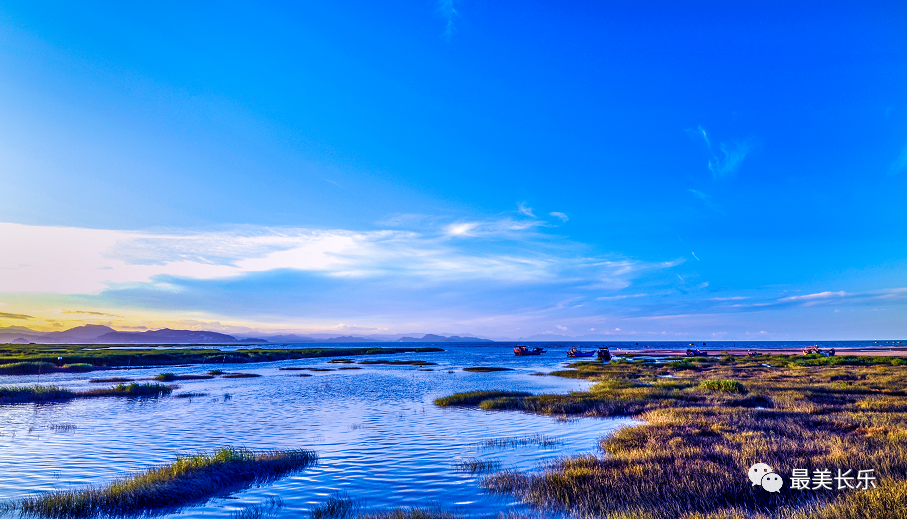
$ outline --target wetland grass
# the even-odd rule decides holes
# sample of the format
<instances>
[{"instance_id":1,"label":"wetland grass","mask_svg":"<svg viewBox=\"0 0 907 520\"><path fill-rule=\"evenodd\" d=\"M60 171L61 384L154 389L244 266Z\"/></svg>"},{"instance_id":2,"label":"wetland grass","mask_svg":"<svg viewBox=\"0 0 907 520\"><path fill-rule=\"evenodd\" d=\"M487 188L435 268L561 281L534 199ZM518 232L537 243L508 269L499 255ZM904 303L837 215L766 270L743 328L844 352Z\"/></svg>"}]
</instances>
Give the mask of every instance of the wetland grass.
<instances>
[{"instance_id":1,"label":"wetland grass","mask_svg":"<svg viewBox=\"0 0 907 520\"><path fill-rule=\"evenodd\" d=\"M249 373L230 373L228 374L224 374L222 377L226 379L239 378L253 378L262 377L261 374Z\"/></svg>"},{"instance_id":2,"label":"wetland grass","mask_svg":"<svg viewBox=\"0 0 907 520\"><path fill-rule=\"evenodd\" d=\"M154 377L153 379L157 381L162 381L167 382L171 381L192 380L198 380L213 379L215 375L177 375L173 373L167 372Z\"/></svg>"},{"instance_id":3,"label":"wetland grass","mask_svg":"<svg viewBox=\"0 0 907 520\"><path fill-rule=\"evenodd\" d=\"M483 473L500 471L502 467L501 462L496 460L486 460L475 458L471 458L455 463L456 468L462 471L470 473Z\"/></svg>"},{"instance_id":4,"label":"wetland grass","mask_svg":"<svg viewBox=\"0 0 907 520\"><path fill-rule=\"evenodd\" d=\"M490 390L488 391L478 391L458 393L448 396L436 399L433 401L435 405L443 407L456 406L475 406L485 401L502 398L521 398L533 395L526 392L511 392L499 390Z\"/></svg>"},{"instance_id":5,"label":"wetland grass","mask_svg":"<svg viewBox=\"0 0 907 520\"><path fill-rule=\"evenodd\" d=\"M72 399L78 396L75 392L59 387L53 386L32 386L30 387L0 387L0 404L37 403L55 401L63 401Z\"/></svg>"},{"instance_id":6,"label":"wetland grass","mask_svg":"<svg viewBox=\"0 0 907 520\"><path fill-rule=\"evenodd\" d=\"M770 356L729 358L692 358L671 365L632 361L613 363L578 362L556 375L596 381L589 391L557 395L474 398L470 404L488 409L513 409L545 414L600 416L633 416L644 423L623 429L600 442L601 456L590 455L563 459L540 473L504 471L483 478L482 487L490 492L511 494L542 511L560 511L570 516L615 517L809 517L902 518L907 516L907 369L899 358L830 361L809 356ZM787 480L793 468L873 468L879 479L877 490L812 490L808 493L786 488L772 494L750 484L745 472L755 462L766 462Z\"/></svg>"},{"instance_id":7,"label":"wetland grass","mask_svg":"<svg viewBox=\"0 0 907 520\"><path fill-rule=\"evenodd\" d=\"M432 365L436 365L437 363L430 362L421 360L386 360L380 359L378 360L363 360L358 362L357 364L370 365L408 365L417 366Z\"/></svg>"},{"instance_id":8,"label":"wetland grass","mask_svg":"<svg viewBox=\"0 0 907 520\"><path fill-rule=\"evenodd\" d=\"M129 367L213 363L246 363L329 357L334 358L370 355L392 355L406 353L422 353L443 352L438 347L347 347L279 349L271 348L245 348L224 350L211 346L204 348L189 348L185 345L159 345L182 348L162 349L139 345L40 345L5 344L0 346L0 374L23 374L42 373L59 370L56 363L61 356L70 366L84 363L97 367ZM41 365L19 365L22 363L40 363Z\"/></svg>"},{"instance_id":9,"label":"wetland grass","mask_svg":"<svg viewBox=\"0 0 907 520\"><path fill-rule=\"evenodd\" d=\"M157 516L178 510L187 505L201 503L220 493L257 484L271 482L315 463L318 459L314 452L302 450L255 452L240 448L225 447L212 453L177 457L173 463L120 479L104 487L92 487L71 491L54 492L24 499L9 508L24 517L45 518L80 518Z\"/></svg>"},{"instance_id":10,"label":"wetland grass","mask_svg":"<svg viewBox=\"0 0 907 520\"><path fill-rule=\"evenodd\" d=\"M483 373L503 371L509 371L514 369L509 368L497 367L467 367L462 369L463 371L477 373Z\"/></svg>"},{"instance_id":11,"label":"wetland grass","mask_svg":"<svg viewBox=\"0 0 907 520\"><path fill-rule=\"evenodd\" d=\"M89 380L89 383L120 383L133 382L134 380L129 378L117 377L111 377L109 378L93 378Z\"/></svg>"}]
</instances>

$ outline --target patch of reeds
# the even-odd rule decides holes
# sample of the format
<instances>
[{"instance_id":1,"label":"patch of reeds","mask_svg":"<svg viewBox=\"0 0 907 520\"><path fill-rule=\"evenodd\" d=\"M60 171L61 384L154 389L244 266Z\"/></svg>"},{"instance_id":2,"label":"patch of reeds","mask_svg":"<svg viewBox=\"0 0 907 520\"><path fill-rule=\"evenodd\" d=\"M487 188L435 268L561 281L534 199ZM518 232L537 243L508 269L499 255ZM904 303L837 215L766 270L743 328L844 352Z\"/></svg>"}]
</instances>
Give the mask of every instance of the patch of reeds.
<instances>
[{"instance_id":1,"label":"patch of reeds","mask_svg":"<svg viewBox=\"0 0 907 520\"><path fill-rule=\"evenodd\" d=\"M349 358L341 358L339 359L334 359L327 362L330 363L341 363L345 364L354 363L354 360Z\"/></svg>"},{"instance_id":2,"label":"patch of reeds","mask_svg":"<svg viewBox=\"0 0 907 520\"><path fill-rule=\"evenodd\" d=\"M451 406L475 406L484 401L501 398L514 397L516 398L530 396L528 392L517 392L498 390L491 390L487 391L478 391L458 393L448 396L436 399L433 401L435 405L444 407Z\"/></svg>"},{"instance_id":3,"label":"patch of reeds","mask_svg":"<svg viewBox=\"0 0 907 520\"><path fill-rule=\"evenodd\" d=\"M173 373L168 372L157 375L153 378L154 380L168 382L172 381L189 380L201 380L212 379L215 377L212 375L177 375Z\"/></svg>"},{"instance_id":4,"label":"patch of reeds","mask_svg":"<svg viewBox=\"0 0 907 520\"><path fill-rule=\"evenodd\" d=\"M345 367L338 367L338 370L362 370L362 368L360 367L349 367L343 366Z\"/></svg>"},{"instance_id":5,"label":"patch of reeds","mask_svg":"<svg viewBox=\"0 0 907 520\"><path fill-rule=\"evenodd\" d=\"M208 373L208 375L214 376L223 375L225 372L223 370L217 369L213 369L215 370L210 370L206 373Z\"/></svg>"},{"instance_id":6,"label":"patch of reeds","mask_svg":"<svg viewBox=\"0 0 907 520\"><path fill-rule=\"evenodd\" d=\"M131 383L127 384L119 384L111 388L103 389L95 389L84 392L80 392L75 395L78 397L144 397L165 395L169 395L173 390L170 386L154 383L146 384Z\"/></svg>"},{"instance_id":7,"label":"patch of reeds","mask_svg":"<svg viewBox=\"0 0 907 520\"><path fill-rule=\"evenodd\" d=\"M514 369L509 368L499 367L468 367L461 369L466 372L483 373L503 371L509 371Z\"/></svg>"},{"instance_id":8,"label":"patch of reeds","mask_svg":"<svg viewBox=\"0 0 907 520\"><path fill-rule=\"evenodd\" d=\"M67 423L62 423L58 424L50 424L46 425L46 429L56 432L67 432L74 431L78 428L75 424Z\"/></svg>"},{"instance_id":9,"label":"patch of reeds","mask_svg":"<svg viewBox=\"0 0 907 520\"><path fill-rule=\"evenodd\" d=\"M109 378L93 378L89 380L89 383L120 383L133 382L134 380L129 378L117 377L111 377Z\"/></svg>"},{"instance_id":10,"label":"patch of reeds","mask_svg":"<svg viewBox=\"0 0 907 520\"><path fill-rule=\"evenodd\" d=\"M521 437L509 437L488 439L482 443L482 446L491 448L492 447L502 448L505 447L517 447L535 445L542 447L547 447L562 444L562 441L552 437L539 434Z\"/></svg>"},{"instance_id":11,"label":"patch of reeds","mask_svg":"<svg viewBox=\"0 0 907 520\"><path fill-rule=\"evenodd\" d=\"M284 507L284 503L280 497L272 497L262 503L246 506L239 510L233 512L231 516L235 519L257 519L273 517L277 512Z\"/></svg>"},{"instance_id":12,"label":"patch of reeds","mask_svg":"<svg viewBox=\"0 0 907 520\"><path fill-rule=\"evenodd\" d=\"M204 397L209 395L208 393L200 392L184 392L176 394L172 397L177 398L188 398L188 399L200 397Z\"/></svg>"},{"instance_id":13,"label":"patch of reeds","mask_svg":"<svg viewBox=\"0 0 907 520\"><path fill-rule=\"evenodd\" d=\"M278 370L293 371L312 371L316 372L329 371L333 371L337 369L332 368L310 367L283 367Z\"/></svg>"},{"instance_id":14,"label":"patch of reeds","mask_svg":"<svg viewBox=\"0 0 907 520\"><path fill-rule=\"evenodd\" d=\"M262 377L261 374L249 373L231 373L221 376L224 378L251 378Z\"/></svg>"},{"instance_id":15,"label":"patch of reeds","mask_svg":"<svg viewBox=\"0 0 907 520\"><path fill-rule=\"evenodd\" d=\"M361 502L342 492L336 492L323 502L315 506L310 509L310 518L317 519L330 519L353 518L358 515L361 508Z\"/></svg>"},{"instance_id":16,"label":"patch of reeds","mask_svg":"<svg viewBox=\"0 0 907 520\"><path fill-rule=\"evenodd\" d=\"M499 471L502 467L501 462L496 460L485 460L477 458L470 458L465 460L456 462L455 467L462 471L472 473L483 473L495 471Z\"/></svg>"},{"instance_id":17,"label":"patch of reeds","mask_svg":"<svg viewBox=\"0 0 907 520\"><path fill-rule=\"evenodd\" d=\"M34 403L69 400L78 396L78 394L69 390L55 386L31 386L29 387L0 387L0 404L13 404L30 402Z\"/></svg>"},{"instance_id":18,"label":"patch of reeds","mask_svg":"<svg viewBox=\"0 0 907 520\"><path fill-rule=\"evenodd\" d=\"M462 514L455 513L445 509L439 504L432 504L423 507L411 506L386 509L371 510L360 516L360 518L390 519L449 519L464 518Z\"/></svg>"},{"instance_id":19,"label":"patch of reeds","mask_svg":"<svg viewBox=\"0 0 907 520\"><path fill-rule=\"evenodd\" d=\"M22 517L49 518L78 518L155 516L179 509L184 506L203 502L225 490L241 488L254 484L270 482L315 463L318 459L314 452L302 450L255 452L240 448L225 447L212 453L178 457L173 463L120 479L105 487L92 487L71 491L54 492L24 499L17 504L16 510Z\"/></svg>"}]
</instances>

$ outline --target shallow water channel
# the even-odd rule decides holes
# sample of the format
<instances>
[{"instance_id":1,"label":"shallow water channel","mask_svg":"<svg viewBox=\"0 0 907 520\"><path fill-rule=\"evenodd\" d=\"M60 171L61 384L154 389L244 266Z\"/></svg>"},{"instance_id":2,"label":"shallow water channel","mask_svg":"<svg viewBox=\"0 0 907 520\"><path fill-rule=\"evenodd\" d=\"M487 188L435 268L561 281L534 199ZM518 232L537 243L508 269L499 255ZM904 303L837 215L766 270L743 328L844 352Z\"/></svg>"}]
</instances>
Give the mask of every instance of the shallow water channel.
<instances>
[{"instance_id":1,"label":"shallow water channel","mask_svg":"<svg viewBox=\"0 0 907 520\"><path fill-rule=\"evenodd\" d=\"M488 495L479 488L480 475L458 469L456 462L476 458L500 463L503 468L538 470L559 457L597 451L598 440L631 420L582 418L567 421L516 412L488 412L471 409L438 408L431 403L434 398L462 391L499 389L559 393L588 388L586 381L531 375L560 368L568 362L564 347L554 347L542 356L514 357L509 346L440 345L446 352L354 357L355 362L366 359L425 360L438 364L428 367L332 364L325 358L242 365L204 365L33 376L1 376L0 386L19 384L57 384L74 390L107 386L87 382L92 377L150 378L164 371L179 374L203 374L212 369L261 374L259 378L182 381L172 397L145 399L102 398L41 405L0 406L0 501L35 493L106 483L118 477L171 461L177 455L232 445L258 450L300 448L317 451L319 464L271 484L239 491L181 511L173 517L229 517L244 507L265 504L271 497L279 497L283 506L268 512L269 517L308 517L310 509L339 491L359 501L364 510L433 504L470 517L495 517L504 514L531 514L513 498ZM501 366L515 369L507 372L471 373L460 370L469 366ZM321 372L278 370L290 366L335 369ZM203 397L177 398L177 394L188 392L207 393ZM498 439L531 439L513 444L487 441ZM353 370L336 370L341 367L360 367Z\"/></svg>"}]
</instances>

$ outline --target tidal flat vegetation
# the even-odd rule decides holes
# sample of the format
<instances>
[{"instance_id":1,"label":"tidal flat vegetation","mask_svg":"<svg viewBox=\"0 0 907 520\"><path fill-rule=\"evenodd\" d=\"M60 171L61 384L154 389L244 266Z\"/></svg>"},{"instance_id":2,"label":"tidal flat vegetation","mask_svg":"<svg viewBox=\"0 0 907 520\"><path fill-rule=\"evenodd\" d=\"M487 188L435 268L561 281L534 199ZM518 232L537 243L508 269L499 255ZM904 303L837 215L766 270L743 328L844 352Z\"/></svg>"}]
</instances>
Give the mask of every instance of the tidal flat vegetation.
<instances>
[{"instance_id":1,"label":"tidal flat vegetation","mask_svg":"<svg viewBox=\"0 0 907 520\"><path fill-rule=\"evenodd\" d=\"M252 348L223 350L210 345L203 348L170 348L164 349L135 345L39 345L5 344L0 346L0 375L16 375L44 373L54 371L85 371L89 365L91 369L110 367L127 367L213 363L248 363L326 357L345 357L369 355L389 355L405 353L423 353L442 352L443 349L432 347L354 347L320 348ZM159 345L174 347L186 347L186 345ZM58 366L61 357L65 365Z\"/></svg>"},{"instance_id":2,"label":"tidal flat vegetation","mask_svg":"<svg viewBox=\"0 0 907 520\"><path fill-rule=\"evenodd\" d=\"M147 397L171 394L172 390L170 386L159 384L143 384L131 383L129 384L119 384L111 388L99 389L78 392L55 386L0 387L0 405L28 403L38 403L66 401L79 398L108 397Z\"/></svg>"},{"instance_id":3,"label":"tidal flat vegetation","mask_svg":"<svg viewBox=\"0 0 907 520\"><path fill-rule=\"evenodd\" d=\"M595 381L589 391L557 395L498 395L504 392L473 392L436 400L436 404L476 406L488 410L513 410L552 415L631 416L643 421L639 426L626 427L601 441L602 456L590 455L563 459L541 473L499 472L483 479L482 486L490 492L512 494L543 511L559 511L572 516L615 517L800 517L907 518L907 362L903 358L842 356L774 356L687 358L669 364L630 359L608 363L580 362L552 375ZM875 470L877 489L790 490L790 477L794 468L812 470ZM769 493L746 479L747 469L756 462L767 463L789 483L778 493Z\"/></svg>"},{"instance_id":4,"label":"tidal flat vegetation","mask_svg":"<svg viewBox=\"0 0 907 520\"><path fill-rule=\"evenodd\" d=\"M6 509L17 513L23 517L44 518L81 518L158 516L176 511L185 506L203 502L220 493L276 480L318 462L316 453L305 450L255 452L240 448L224 447L212 453L177 457L173 463L120 479L104 487L92 487L71 491L54 492L24 499L16 503L6 505Z\"/></svg>"}]
</instances>

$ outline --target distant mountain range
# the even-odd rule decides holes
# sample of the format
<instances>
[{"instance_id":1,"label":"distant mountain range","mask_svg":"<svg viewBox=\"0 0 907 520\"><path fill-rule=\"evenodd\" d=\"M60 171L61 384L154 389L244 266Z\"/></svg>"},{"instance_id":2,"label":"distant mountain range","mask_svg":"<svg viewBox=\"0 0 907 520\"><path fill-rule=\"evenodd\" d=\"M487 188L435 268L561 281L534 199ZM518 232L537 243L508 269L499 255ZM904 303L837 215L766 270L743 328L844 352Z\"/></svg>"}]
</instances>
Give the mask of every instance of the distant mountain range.
<instances>
[{"instance_id":1,"label":"distant mountain range","mask_svg":"<svg viewBox=\"0 0 907 520\"><path fill-rule=\"evenodd\" d=\"M426 334L421 337L383 335L362 337L353 335L334 337L323 335L304 336L291 334L256 337L238 337L218 332L164 329L139 332L119 331L103 325L86 325L62 331L42 332L19 326L7 327L0 327L0 343L29 343L52 344L70 343L93 344L215 344L236 343L243 344L282 343L353 343L376 342L492 342L492 340L473 337L449 336Z\"/></svg>"}]
</instances>

